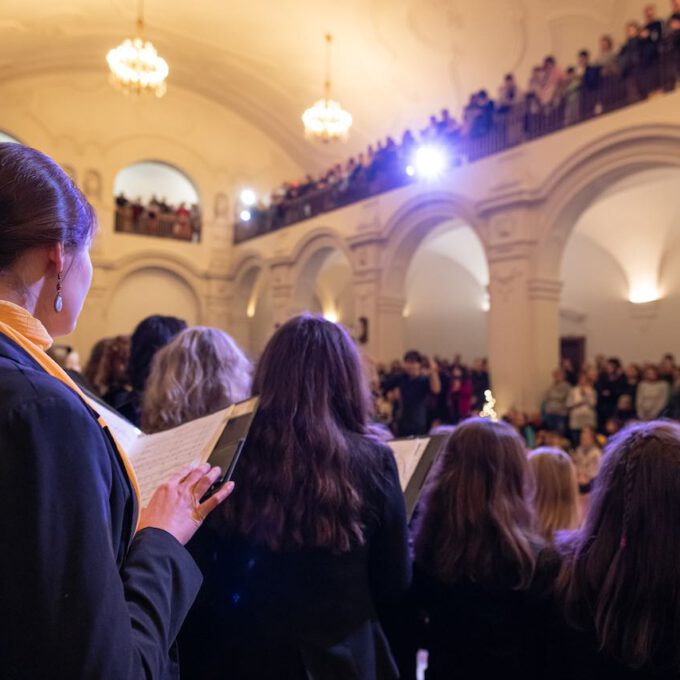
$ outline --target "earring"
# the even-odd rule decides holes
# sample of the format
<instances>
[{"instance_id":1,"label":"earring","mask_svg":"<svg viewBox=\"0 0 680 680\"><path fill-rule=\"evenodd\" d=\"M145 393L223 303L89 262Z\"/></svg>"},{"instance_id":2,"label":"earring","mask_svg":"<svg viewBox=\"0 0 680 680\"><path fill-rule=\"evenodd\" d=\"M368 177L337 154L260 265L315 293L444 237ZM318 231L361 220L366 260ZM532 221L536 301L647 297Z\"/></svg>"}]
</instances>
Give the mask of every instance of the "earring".
<instances>
[{"instance_id":1,"label":"earring","mask_svg":"<svg viewBox=\"0 0 680 680\"><path fill-rule=\"evenodd\" d=\"M60 271L57 275L56 296L54 302L54 308L55 312L60 313L63 308L63 299L61 294L62 288L62 275Z\"/></svg>"}]
</instances>

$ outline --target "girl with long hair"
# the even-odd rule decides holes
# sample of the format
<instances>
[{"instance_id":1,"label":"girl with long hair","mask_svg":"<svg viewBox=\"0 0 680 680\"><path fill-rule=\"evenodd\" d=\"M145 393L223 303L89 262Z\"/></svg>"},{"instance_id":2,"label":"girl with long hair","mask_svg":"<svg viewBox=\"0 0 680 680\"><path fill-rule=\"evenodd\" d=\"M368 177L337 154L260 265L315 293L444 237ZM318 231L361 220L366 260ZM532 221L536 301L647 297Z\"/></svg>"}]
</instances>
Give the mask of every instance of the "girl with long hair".
<instances>
[{"instance_id":1,"label":"girl with long hair","mask_svg":"<svg viewBox=\"0 0 680 680\"><path fill-rule=\"evenodd\" d=\"M552 564L542 552L542 542L534 532L534 518L527 496L529 472L523 441L509 424L475 417L459 425L452 434L427 483L415 537L414 593L429 622L426 635L429 654L427 680L507 676L539 677L539 633L542 623L542 592L552 576Z\"/></svg>"},{"instance_id":2,"label":"girl with long hair","mask_svg":"<svg viewBox=\"0 0 680 680\"><path fill-rule=\"evenodd\" d=\"M368 391L357 350L345 329L319 317L304 315L292 319L278 329L265 348L254 375L254 392L260 396L259 409L234 477L239 491L234 505L197 536L190 548L206 574L204 587L182 635L184 672L188 678L277 678L392 679L398 676L376 612L378 605L399 597L410 581L404 501L392 452L368 434Z\"/></svg>"},{"instance_id":3,"label":"girl with long hair","mask_svg":"<svg viewBox=\"0 0 680 680\"><path fill-rule=\"evenodd\" d=\"M607 447L602 468L595 485L584 527L563 545L564 559L558 582L558 600L565 613L569 626L555 635L556 648L552 655L557 667L551 677L607 680L628 678L655 679L677 678L680 674L680 571L676 552L680 539L680 424L657 421L632 426L617 434Z\"/></svg>"},{"instance_id":4,"label":"girl with long hair","mask_svg":"<svg viewBox=\"0 0 680 680\"><path fill-rule=\"evenodd\" d=\"M573 530L579 526L579 511L578 488L575 467L569 455L561 449L544 447L535 450L528 456L533 478L532 503L535 511L539 533L547 544L553 544L556 532L563 530Z\"/></svg>"},{"instance_id":5,"label":"girl with long hair","mask_svg":"<svg viewBox=\"0 0 680 680\"><path fill-rule=\"evenodd\" d=\"M228 334L216 328L202 327L193 327L180 332L170 343L156 353L144 392L142 414L142 429L148 433L165 430L223 409L250 396L252 367L250 362Z\"/></svg>"}]
</instances>

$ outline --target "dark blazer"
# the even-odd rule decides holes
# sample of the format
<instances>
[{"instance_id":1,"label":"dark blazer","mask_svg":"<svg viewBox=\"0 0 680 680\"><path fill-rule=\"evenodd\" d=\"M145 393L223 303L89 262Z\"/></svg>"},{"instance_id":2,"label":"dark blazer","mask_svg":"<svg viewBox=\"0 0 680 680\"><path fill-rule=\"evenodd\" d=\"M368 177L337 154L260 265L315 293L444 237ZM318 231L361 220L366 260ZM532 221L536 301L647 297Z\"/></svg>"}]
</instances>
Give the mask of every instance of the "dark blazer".
<instances>
[{"instance_id":1,"label":"dark blazer","mask_svg":"<svg viewBox=\"0 0 680 680\"><path fill-rule=\"evenodd\" d=\"M492 680L503 677L544 680L543 637L543 630L551 613L550 590L559 569L559 560L552 553L545 551L539 555L535 578L528 590L520 591L507 587L491 587L465 580L452 585L445 584L428 574L416 563L414 567L413 592L417 610L421 612L428 622L425 628L425 645L429 652L427 680Z\"/></svg>"},{"instance_id":2,"label":"dark blazer","mask_svg":"<svg viewBox=\"0 0 680 680\"><path fill-rule=\"evenodd\" d=\"M366 437L353 436L351 445L376 461L377 476L362 472L360 489L364 503L365 544L340 555L319 548L273 552L240 536L222 536L211 526L204 525L188 546L204 572L205 583L180 635L182 676L188 680L222 678L232 680L391 680L398 675L376 613L378 604L399 597L408 588L410 574L404 501L393 456L388 447ZM248 493L247 488L238 489L234 493Z\"/></svg>"},{"instance_id":3,"label":"dark blazer","mask_svg":"<svg viewBox=\"0 0 680 680\"><path fill-rule=\"evenodd\" d=\"M173 658L173 641L201 583L200 573L189 554L171 535L159 529L144 529L132 538L137 509L130 482L109 434L100 427L93 411L72 390L45 372L24 350L0 333L0 678L8 679L129 680L178 677L178 668Z\"/></svg>"}]
</instances>

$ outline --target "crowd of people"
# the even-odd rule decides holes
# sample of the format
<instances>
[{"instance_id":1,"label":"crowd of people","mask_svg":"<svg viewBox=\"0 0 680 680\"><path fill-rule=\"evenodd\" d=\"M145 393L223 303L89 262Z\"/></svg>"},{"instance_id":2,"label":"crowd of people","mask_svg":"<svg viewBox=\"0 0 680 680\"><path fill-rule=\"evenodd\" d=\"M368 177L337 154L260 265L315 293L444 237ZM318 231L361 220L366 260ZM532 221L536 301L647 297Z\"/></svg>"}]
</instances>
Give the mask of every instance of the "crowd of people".
<instances>
[{"instance_id":1,"label":"crowd of people","mask_svg":"<svg viewBox=\"0 0 680 680\"><path fill-rule=\"evenodd\" d=\"M427 126L418 133L406 129L399 142L390 136L343 163L337 163L316 177L309 174L302 180L285 182L272 193L269 199L248 210L248 220L236 223L236 241L244 240L408 183L414 180L415 169L407 173L407 168L414 165L414 155L418 146L432 144L444 151L450 166L487 155L600 114L644 99L658 91L675 89L680 72L680 0L671 0L671 14L665 19L658 17L655 5L647 5L641 22L631 21L626 24L623 40L618 48L612 35L600 37L598 54L592 55L586 48L577 52L574 65L560 65L553 56L546 56L542 64L535 66L525 87L521 86L511 72L504 77L495 99L485 89L472 93L459 121L443 108L440 117L431 116Z\"/></svg>"},{"instance_id":2,"label":"crowd of people","mask_svg":"<svg viewBox=\"0 0 680 680\"><path fill-rule=\"evenodd\" d=\"M398 434L419 434L428 410L419 406L430 395L446 394L450 427L412 515L408 516L396 461L381 424L372 421L369 381L356 343L342 326L313 315L296 316L275 330L255 367L225 332L158 315L142 321L128 339L118 335L97 346L82 377L72 359L67 371L47 353L54 339L73 332L93 279L89 250L97 224L95 210L59 165L36 150L17 144L0 144L0 615L0 670L10 680L160 678L263 680L413 680L418 650L428 650L427 680L508 676L532 679L676 679L680 673L680 579L674 547L680 539L680 424L656 418L669 382L678 378L672 356L637 382L634 401L637 419L609 439L594 477L584 484L579 471L591 467L595 434L582 422L574 458L552 445L531 451L518 423L461 414L462 368L454 361L446 388L441 366L411 352L381 380L399 403ZM111 432L102 399L150 431L166 431L255 393L260 404L232 480L207 496L222 471L207 464L186 467L161 484L142 508L133 462ZM596 377L597 402L586 398L605 429L633 377L611 358ZM562 373L557 372L546 407L564 391ZM483 361L477 363L479 389L488 382ZM553 433L567 430L563 420L552 418ZM474 387L467 402L478 407Z\"/></svg>"},{"instance_id":3,"label":"crowd of people","mask_svg":"<svg viewBox=\"0 0 680 680\"><path fill-rule=\"evenodd\" d=\"M188 205L184 202L180 202L177 206L168 203L166 198L158 198L154 194L146 204L140 196L134 200L128 199L123 191L115 197L115 231L173 238L195 242L200 241L201 225L201 216L199 206L194 203Z\"/></svg>"}]
</instances>

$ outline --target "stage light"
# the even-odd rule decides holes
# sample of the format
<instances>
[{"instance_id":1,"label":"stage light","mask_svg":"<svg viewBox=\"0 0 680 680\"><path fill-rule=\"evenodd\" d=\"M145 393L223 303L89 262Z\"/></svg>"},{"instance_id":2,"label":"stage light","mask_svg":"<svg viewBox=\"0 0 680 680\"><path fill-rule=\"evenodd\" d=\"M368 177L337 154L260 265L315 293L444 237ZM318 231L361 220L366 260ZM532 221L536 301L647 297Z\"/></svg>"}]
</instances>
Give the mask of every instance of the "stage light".
<instances>
[{"instance_id":1,"label":"stage light","mask_svg":"<svg viewBox=\"0 0 680 680\"><path fill-rule=\"evenodd\" d=\"M240 201L243 206L250 207L256 205L257 197L255 191L249 188L244 188L240 193Z\"/></svg>"},{"instance_id":2,"label":"stage light","mask_svg":"<svg viewBox=\"0 0 680 680\"><path fill-rule=\"evenodd\" d=\"M442 150L431 146L422 146L416 151L415 160L415 169L419 175L429 179L436 179L446 168L446 156Z\"/></svg>"},{"instance_id":3,"label":"stage light","mask_svg":"<svg viewBox=\"0 0 680 680\"><path fill-rule=\"evenodd\" d=\"M631 289L629 297L630 302L636 304L642 304L652 302L660 299L661 295L657 286L652 284L640 284Z\"/></svg>"},{"instance_id":4,"label":"stage light","mask_svg":"<svg viewBox=\"0 0 680 680\"><path fill-rule=\"evenodd\" d=\"M240 213L240 220L243 222L249 222L251 218L251 212L248 210L242 210Z\"/></svg>"},{"instance_id":5,"label":"stage light","mask_svg":"<svg viewBox=\"0 0 680 680\"><path fill-rule=\"evenodd\" d=\"M413 165L409 164L406 168L405 170L406 174L410 177L414 176L415 172L415 167L414 169Z\"/></svg>"}]
</instances>

